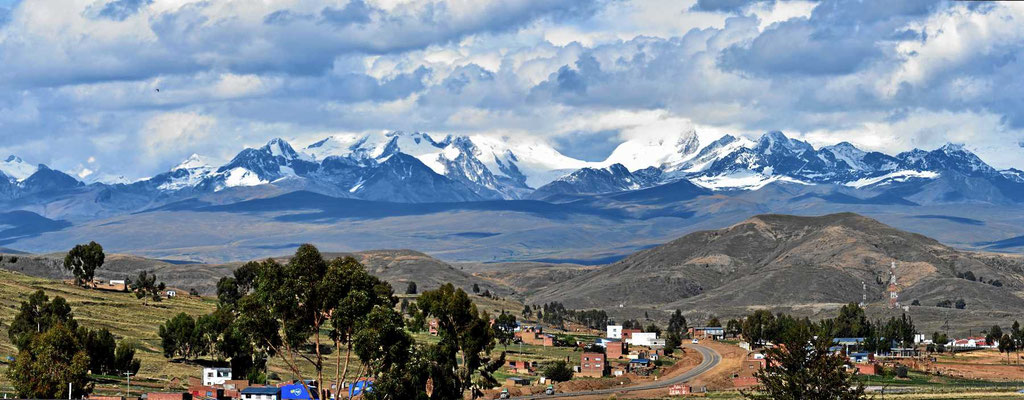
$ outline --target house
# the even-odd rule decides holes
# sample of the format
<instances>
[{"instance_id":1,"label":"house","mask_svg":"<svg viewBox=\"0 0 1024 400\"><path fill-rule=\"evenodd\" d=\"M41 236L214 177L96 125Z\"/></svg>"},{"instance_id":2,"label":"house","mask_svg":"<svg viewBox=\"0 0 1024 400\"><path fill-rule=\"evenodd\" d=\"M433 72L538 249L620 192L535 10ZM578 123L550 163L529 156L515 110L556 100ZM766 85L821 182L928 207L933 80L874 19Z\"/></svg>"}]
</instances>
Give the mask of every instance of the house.
<instances>
[{"instance_id":1,"label":"house","mask_svg":"<svg viewBox=\"0 0 1024 400\"><path fill-rule=\"evenodd\" d=\"M241 390L241 398L244 400L280 400L280 388L269 386L250 386Z\"/></svg>"},{"instance_id":2,"label":"house","mask_svg":"<svg viewBox=\"0 0 1024 400\"><path fill-rule=\"evenodd\" d=\"M732 380L734 387L747 387L757 385L759 382L754 374L767 366L767 360L758 354L744 360L741 370L733 375Z\"/></svg>"},{"instance_id":3,"label":"house","mask_svg":"<svg viewBox=\"0 0 1024 400\"><path fill-rule=\"evenodd\" d=\"M124 400L126 399L122 396L108 396L92 395L88 395L86 398L89 400Z\"/></svg>"},{"instance_id":4,"label":"house","mask_svg":"<svg viewBox=\"0 0 1024 400\"><path fill-rule=\"evenodd\" d=\"M688 333L692 338L701 339L705 339L720 340L724 338L725 334L724 328L720 327L688 327Z\"/></svg>"},{"instance_id":5,"label":"house","mask_svg":"<svg viewBox=\"0 0 1024 400\"><path fill-rule=\"evenodd\" d=\"M631 333L630 338L626 339L626 342L631 345L653 347L658 340L657 333L651 332L638 332L634 333ZM659 342L662 347L665 345L663 340Z\"/></svg>"},{"instance_id":6,"label":"house","mask_svg":"<svg viewBox=\"0 0 1024 400\"><path fill-rule=\"evenodd\" d=\"M509 377L506 381L509 386L529 386L530 384L530 380L525 378L515 377Z\"/></svg>"},{"instance_id":7,"label":"house","mask_svg":"<svg viewBox=\"0 0 1024 400\"><path fill-rule=\"evenodd\" d=\"M241 391L249 386L249 380L226 380L222 385L225 390L230 390Z\"/></svg>"},{"instance_id":8,"label":"house","mask_svg":"<svg viewBox=\"0 0 1024 400\"><path fill-rule=\"evenodd\" d=\"M192 400L191 394L186 392L174 392L170 393L164 392L152 392L145 395L148 400Z\"/></svg>"},{"instance_id":9,"label":"house","mask_svg":"<svg viewBox=\"0 0 1024 400\"><path fill-rule=\"evenodd\" d=\"M508 366L510 373L525 374L534 374L534 368L537 366L535 361L533 362L522 360L515 360L509 362Z\"/></svg>"},{"instance_id":10,"label":"house","mask_svg":"<svg viewBox=\"0 0 1024 400\"><path fill-rule=\"evenodd\" d=\"M591 352L584 352L581 354L580 369L579 376L600 378L607 375L610 368L605 355L603 353Z\"/></svg>"},{"instance_id":11,"label":"house","mask_svg":"<svg viewBox=\"0 0 1024 400\"><path fill-rule=\"evenodd\" d=\"M623 357L628 351L628 347L626 343L619 340L614 341L606 342L604 346L606 350L605 352L608 359L619 359Z\"/></svg>"},{"instance_id":12,"label":"house","mask_svg":"<svg viewBox=\"0 0 1024 400\"><path fill-rule=\"evenodd\" d=\"M438 332L439 324L437 319L431 319L428 323L428 330L429 334L433 336L437 336Z\"/></svg>"},{"instance_id":13,"label":"house","mask_svg":"<svg viewBox=\"0 0 1024 400\"><path fill-rule=\"evenodd\" d=\"M622 339L623 327L620 325L608 325L606 329L606 337L612 339Z\"/></svg>"},{"instance_id":14,"label":"house","mask_svg":"<svg viewBox=\"0 0 1024 400\"><path fill-rule=\"evenodd\" d=\"M534 327L524 327L519 331L514 333L515 337L519 338L522 343L532 345L551 347L556 345L556 339L554 335L543 333L543 328L539 326Z\"/></svg>"},{"instance_id":15,"label":"house","mask_svg":"<svg viewBox=\"0 0 1024 400\"><path fill-rule=\"evenodd\" d=\"M951 346L955 348L998 348L998 341L993 341L993 343L988 343L985 337L969 337L965 339L957 339L951 342Z\"/></svg>"},{"instance_id":16,"label":"house","mask_svg":"<svg viewBox=\"0 0 1024 400\"><path fill-rule=\"evenodd\" d=\"M679 396L691 394L692 390L691 386L682 384L676 384L671 386L670 386L668 395L673 396Z\"/></svg>"},{"instance_id":17,"label":"house","mask_svg":"<svg viewBox=\"0 0 1024 400\"><path fill-rule=\"evenodd\" d=\"M622 329L621 332L621 339L626 340L631 339L633 334L640 333L642 333L642 330L638 329Z\"/></svg>"},{"instance_id":18,"label":"house","mask_svg":"<svg viewBox=\"0 0 1024 400\"><path fill-rule=\"evenodd\" d=\"M849 362L854 363L866 363L872 360L873 358L871 354L867 352L853 352L848 354Z\"/></svg>"},{"instance_id":19,"label":"house","mask_svg":"<svg viewBox=\"0 0 1024 400\"><path fill-rule=\"evenodd\" d=\"M165 295L167 298L171 298L176 297L176 290L167 290L165 291Z\"/></svg>"},{"instance_id":20,"label":"house","mask_svg":"<svg viewBox=\"0 0 1024 400\"><path fill-rule=\"evenodd\" d=\"M854 366L856 369L858 374L863 375L876 375L880 373L880 366L876 364L870 363L862 363L860 364L855 364Z\"/></svg>"},{"instance_id":21,"label":"house","mask_svg":"<svg viewBox=\"0 0 1024 400\"><path fill-rule=\"evenodd\" d=\"M629 372L639 375L647 375L652 368L653 364L651 360L646 358L640 358L634 359L629 361L628 368Z\"/></svg>"},{"instance_id":22,"label":"house","mask_svg":"<svg viewBox=\"0 0 1024 400\"><path fill-rule=\"evenodd\" d=\"M224 388L210 385L191 386L188 390L193 399L204 399L217 400L224 399Z\"/></svg>"},{"instance_id":23,"label":"house","mask_svg":"<svg viewBox=\"0 0 1024 400\"><path fill-rule=\"evenodd\" d=\"M213 368L204 368L203 371L202 386L209 386L222 385L227 381L232 380L232 372L231 368L225 368L215 367Z\"/></svg>"}]
</instances>

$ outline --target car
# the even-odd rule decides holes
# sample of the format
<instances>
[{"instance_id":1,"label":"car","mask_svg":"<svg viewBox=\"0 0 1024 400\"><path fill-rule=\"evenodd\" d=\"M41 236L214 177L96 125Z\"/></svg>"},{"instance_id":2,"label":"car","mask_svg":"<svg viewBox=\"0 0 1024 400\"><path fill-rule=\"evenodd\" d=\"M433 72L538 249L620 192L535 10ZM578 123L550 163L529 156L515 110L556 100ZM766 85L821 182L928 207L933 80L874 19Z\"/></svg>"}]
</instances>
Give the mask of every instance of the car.
<instances>
[{"instance_id":1,"label":"car","mask_svg":"<svg viewBox=\"0 0 1024 400\"><path fill-rule=\"evenodd\" d=\"M693 344L698 344L699 342L699 340L695 338L692 341Z\"/></svg>"},{"instance_id":2,"label":"car","mask_svg":"<svg viewBox=\"0 0 1024 400\"><path fill-rule=\"evenodd\" d=\"M551 395L555 394L555 389L554 391L553 385L549 385L546 389L544 393L547 395Z\"/></svg>"},{"instance_id":3,"label":"car","mask_svg":"<svg viewBox=\"0 0 1024 400\"><path fill-rule=\"evenodd\" d=\"M499 399L510 399L510 394L507 388L505 388L501 391Z\"/></svg>"}]
</instances>

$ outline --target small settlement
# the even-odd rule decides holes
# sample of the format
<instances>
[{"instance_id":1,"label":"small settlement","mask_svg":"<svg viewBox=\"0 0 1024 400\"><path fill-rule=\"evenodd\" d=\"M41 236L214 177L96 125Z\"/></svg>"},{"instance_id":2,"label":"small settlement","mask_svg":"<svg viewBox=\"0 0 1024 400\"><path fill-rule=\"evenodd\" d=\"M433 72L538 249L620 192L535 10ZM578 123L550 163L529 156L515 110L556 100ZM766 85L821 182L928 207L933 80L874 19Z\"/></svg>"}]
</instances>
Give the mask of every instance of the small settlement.
<instances>
[{"instance_id":1,"label":"small settlement","mask_svg":"<svg viewBox=\"0 0 1024 400\"><path fill-rule=\"evenodd\" d=\"M247 380L233 380L230 368L207 367L202 369L201 378L189 378L187 390L177 392L154 392L144 393L137 397L132 397L142 400L308 400L311 392L313 398L320 398L320 393L314 380L302 381L288 381L273 385L262 385L252 384ZM351 383L345 382L340 393L333 387L326 391L330 398L361 398L363 394L372 390L373 384L371 379L361 379ZM90 396L90 400L128 400L123 397L99 396Z\"/></svg>"}]
</instances>

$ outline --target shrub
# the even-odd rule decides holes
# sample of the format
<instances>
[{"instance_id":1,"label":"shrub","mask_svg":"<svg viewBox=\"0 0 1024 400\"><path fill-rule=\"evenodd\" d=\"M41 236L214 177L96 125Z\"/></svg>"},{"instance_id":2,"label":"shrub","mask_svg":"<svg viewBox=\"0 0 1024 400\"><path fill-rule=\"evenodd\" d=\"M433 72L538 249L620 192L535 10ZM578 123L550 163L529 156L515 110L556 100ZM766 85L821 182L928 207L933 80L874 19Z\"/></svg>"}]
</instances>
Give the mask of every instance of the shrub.
<instances>
[{"instance_id":1,"label":"shrub","mask_svg":"<svg viewBox=\"0 0 1024 400\"><path fill-rule=\"evenodd\" d=\"M895 367L895 373L896 377L901 378L907 378L908 376L908 370L907 366L899 365Z\"/></svg>"},{"instance_id":2,"label":"shrub","mask_svg":"<svg viewBox=\"0 0 1024 400\"><path fill-rule=\"evenodd\" d=\"M966 302L962 299L958 299L955 304L955 307L958 309L965 309L966 305Z\"/></svg>"},{"instance_id":3,"label":"shrub","mask_svg":"<svg viewBox=\"0 0 1024 400\"><path fill-rule=\"evenodd\" d=\"M573 369L564 361L557 361L550 364L544 369L544 376L553 381L558 382L563 382L571 380L573 376Z\"/></svg>"},{"instance_id":4,"label":"shrub","mask_svg":"<svg viewBox=\"0 0 1024 400\"><path fill-rule=\"evenodd\" d=\"M921 304L919 300L916 299L912 301L911 305L916 306L920 306Z\"/></svg>"}]
</instances>

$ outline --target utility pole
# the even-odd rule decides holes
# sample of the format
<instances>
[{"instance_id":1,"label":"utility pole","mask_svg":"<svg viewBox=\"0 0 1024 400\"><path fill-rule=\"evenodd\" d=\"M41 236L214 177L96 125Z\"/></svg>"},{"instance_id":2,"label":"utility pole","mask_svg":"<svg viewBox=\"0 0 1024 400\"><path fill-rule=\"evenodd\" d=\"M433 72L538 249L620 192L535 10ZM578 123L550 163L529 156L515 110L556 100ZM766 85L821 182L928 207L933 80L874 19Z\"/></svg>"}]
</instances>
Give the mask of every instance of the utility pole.
<instances>
[{"instance_id":1,"label":"utility pole","mask_svg":"<svg viewBox=\"0 0 1024 400\"><path fill-rule=\"evenodd\" d=\"M125 398L126 399L130 398L130 378L133 373L129 371L124 373L127 379L127 392Z\"/></svg>"}]
</instances>

